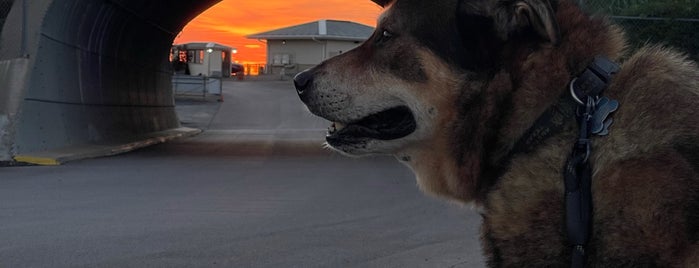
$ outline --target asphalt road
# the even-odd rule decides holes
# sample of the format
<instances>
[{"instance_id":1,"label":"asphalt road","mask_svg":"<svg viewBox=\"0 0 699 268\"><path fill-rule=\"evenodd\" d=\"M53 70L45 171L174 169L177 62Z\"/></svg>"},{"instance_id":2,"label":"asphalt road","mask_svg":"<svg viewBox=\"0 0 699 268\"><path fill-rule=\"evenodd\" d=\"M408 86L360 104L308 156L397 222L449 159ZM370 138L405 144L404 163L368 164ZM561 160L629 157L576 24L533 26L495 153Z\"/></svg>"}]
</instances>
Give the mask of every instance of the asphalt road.
<instances>
[{"instance_id":1,"label":"asphalt road","mask_svg":"<svg viewBox=\"0 0 699 268\"><path fill-rule=\"evenodd\" d=\"M225 102L180 101L183 124L207 129L201 136L151 147L119 156L73 162L58 167L0 167L0 267L484 267L478 240L479 215L469 209L426 196L419 191L409 170L390 157L351 159L319 150L306 150L294 147L297 141L315 142L317 133L327 123L307 115L296 98L289 82L229 82L224 85Z\"/></svg>"}]
</instances>

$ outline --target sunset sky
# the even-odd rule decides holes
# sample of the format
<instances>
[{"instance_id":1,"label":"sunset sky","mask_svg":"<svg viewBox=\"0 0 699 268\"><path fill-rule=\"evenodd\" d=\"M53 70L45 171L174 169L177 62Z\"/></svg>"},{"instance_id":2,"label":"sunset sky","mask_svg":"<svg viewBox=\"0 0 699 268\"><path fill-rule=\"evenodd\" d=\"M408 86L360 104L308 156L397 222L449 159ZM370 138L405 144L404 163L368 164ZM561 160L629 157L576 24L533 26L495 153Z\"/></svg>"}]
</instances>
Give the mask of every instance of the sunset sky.
<instances>
[{"instance_id":1,"label":"sunset sky","mask_svg":"<svg viewBox=\"0 0 699 268\"><path fill-rule=\"evenodd\" d=\"M238 54L234 55L234 59L242 63L265 63L266 49L265 44L257 40L244 38L247 35L272 30L323 19L347 20L375 27L377 17L382 12L381 8L369 0L268 0L264 1L250 0L224 0L203 13L189 23L177 37L174 41L176 44L197 41L210 41L227 45L237 48Z\"/></svg>"}]
</instances>

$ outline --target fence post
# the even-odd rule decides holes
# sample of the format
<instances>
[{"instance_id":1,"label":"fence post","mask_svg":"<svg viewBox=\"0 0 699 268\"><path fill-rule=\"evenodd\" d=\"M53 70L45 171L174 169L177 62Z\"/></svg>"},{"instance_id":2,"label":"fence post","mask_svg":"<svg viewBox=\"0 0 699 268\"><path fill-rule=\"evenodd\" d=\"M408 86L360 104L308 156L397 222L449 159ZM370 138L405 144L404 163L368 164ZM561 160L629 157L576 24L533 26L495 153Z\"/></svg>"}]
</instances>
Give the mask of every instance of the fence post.
<instances>
[{"instance_id":1,"label":"fence post","mask_svg":"<svg viewBox=\"0 0 699 268\"><path fill-rule=\"evenodd\" d=\"M203 99L206 99L206 94L208 90L209 77L207 76L205 76L203 82L204 82L203 95Z\"/></svg>"},{"instance_id":2,"label":"fence post","mask_svg":"<svg viewBox=\"0 0 699 268\"><path fill-rule=\"evenodd\" d=\"M224 100L222 88L223 81L223 77L222 76L219 80L219 97L218 102L223 102Z\"/></svg>"}]
</instances>

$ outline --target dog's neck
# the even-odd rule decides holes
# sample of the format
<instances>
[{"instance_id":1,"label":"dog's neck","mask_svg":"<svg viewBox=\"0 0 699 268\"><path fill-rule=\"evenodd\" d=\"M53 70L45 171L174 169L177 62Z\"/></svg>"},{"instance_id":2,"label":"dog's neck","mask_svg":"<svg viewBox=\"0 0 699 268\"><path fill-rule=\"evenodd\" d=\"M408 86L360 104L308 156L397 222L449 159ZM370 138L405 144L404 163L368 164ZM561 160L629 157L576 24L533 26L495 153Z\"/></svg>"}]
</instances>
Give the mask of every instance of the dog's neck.
<instances>
[{"instance_id":1,"label":"dog's neck","mask_svg":"<svg viewBox=\"0 0 699 268\"><path fill-rule=\"evenodd\" d=\"M503 71L509 74L512 87L508 105L511 109L508 114L502 115L503 124L502 131L498 134L499 152L493 156L497 158L511 149L514 144L539 116L563 94L572 78L580 74L593 59L596 55L602 55L617 61L621 57L626 45L622 31L616 26L612 25L604 18L592 18L581 11L578 6L569 1L561 1L558 7L557 16L562 37L562 41L558 47L545 44L514 45L519 49L512 49L511 55L506 58ZM530 49L536 45L537 49Z\"/></svg>"},{"instance_id":2,"label":"dog's neck","mask_svg":"<svg viewBox=\"0 0 699 268\"><path fill-rule=\"evenodd\" d=\"M505 68L501 71L508 74L512 87L508 97L504 98L508 103L499 103L500 107L511 107L507 112L500 114L501 126L494 144L495 151L490 153L487 160L490 166L499 167L496 163L509 154L514 145L546 109L558 101L560 97L567 89L568 83L585 69L597 55L602 55L616 61L623 55L626 45L623 33L617 26L613 25L603 17L591 17L583 12L578 6L570 1L560 1L556 15L560 28L562 40L559 46L531 43L524 45L515 44L511 50L511 55L505 57ZM480 178L491 182L482 182L483 186L492 185L498 178ZM503 89L496 89L502 93ZM496 175L500 172L491 172Z\"/></svg>"},{"instance_id":3,"label":"dog's neck","mask_svg":"<svg viewBox=\"0 0 699 268\"><path fill-rule=\"evenodd\" d=\"M622 56L625 46L625 41L621 32L616 26L609 25L604 18L592 18L585 14L574 4L569 1L561 1L558 7L557 16L563 40L559 46L531 43L523 45L517 41L512 41L507 54L503 56L503 68L498 72L485 84L482 94L475 96L466 96L471 102L459 101L460 107L459 115L454 118L463 122L447 126L453 129L453 136L434 139L432 144L427 144L422 148L409 153L411 156L407 164L412 168L425 191L465 203L474 201L478 204L483 203L491 187L496 183L500 171L492 169L501 168L496 161L506 156L526 130L531 127L541 113L559 99L569 81L583 70L596 55L604 55L616 61Z\"/></svg>"}]
</instances>

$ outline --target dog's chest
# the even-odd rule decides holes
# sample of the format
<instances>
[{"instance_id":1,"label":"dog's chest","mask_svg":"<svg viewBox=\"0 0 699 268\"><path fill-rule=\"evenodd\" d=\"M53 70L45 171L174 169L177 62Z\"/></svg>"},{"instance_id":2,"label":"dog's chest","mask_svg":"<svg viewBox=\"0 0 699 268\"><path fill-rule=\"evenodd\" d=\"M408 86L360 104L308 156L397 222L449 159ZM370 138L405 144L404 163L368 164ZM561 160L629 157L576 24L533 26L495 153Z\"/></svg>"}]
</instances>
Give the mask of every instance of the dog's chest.
<instances>
[{"instance_id":1,"label":"dog's chest","mask_svg":"<svg viewBox=\"0 0 699 268\"><path fill-rule=\"evenodd\" d=\"M564 193L561 172L568 152L554 148L568 148L568 146L546 146L527 156L521 156L513 159L509 172L503 175L488 196L482 229L482 239L484 251L488 257L491 267L509 266L516 267L542 267L559 266L564 267L569 265L569 248L567 244L563 222L564 210Z\"/></svg>"}]
</instances>

